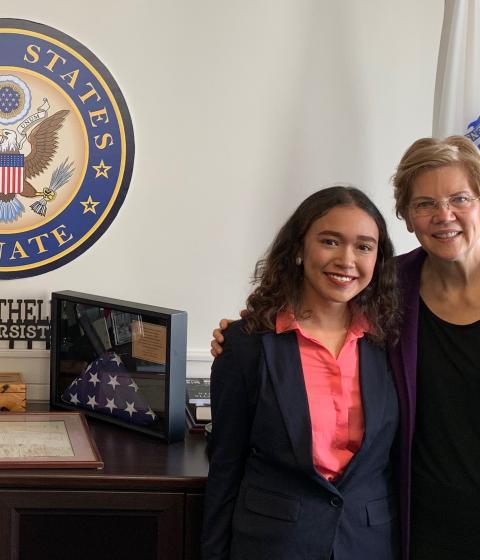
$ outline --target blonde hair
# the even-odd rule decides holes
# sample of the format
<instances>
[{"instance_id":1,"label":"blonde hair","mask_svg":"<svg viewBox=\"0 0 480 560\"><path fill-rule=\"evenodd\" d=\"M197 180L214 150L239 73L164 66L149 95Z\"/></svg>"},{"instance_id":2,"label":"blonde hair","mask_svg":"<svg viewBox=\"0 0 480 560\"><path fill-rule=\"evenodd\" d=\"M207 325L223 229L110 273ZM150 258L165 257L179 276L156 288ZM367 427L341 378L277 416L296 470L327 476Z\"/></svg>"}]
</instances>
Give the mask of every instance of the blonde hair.
<instances>
[{"instance_id":1,"label":"blonde hair","mask_svg":"<svg viewBox=\"0 0 480 560\"><path fill-rule=\"evenodd\" d=\"M394 193L396 214L398 218L405 218L411 195L411 191L414 181L422 172L446 166L461 166L468 176L470 185L477 195L480 195L480 153L475 144L464 136L455 135L442 139L428 137L417 140L405 152L392 179Z\"/></svg>"}]
</instances>

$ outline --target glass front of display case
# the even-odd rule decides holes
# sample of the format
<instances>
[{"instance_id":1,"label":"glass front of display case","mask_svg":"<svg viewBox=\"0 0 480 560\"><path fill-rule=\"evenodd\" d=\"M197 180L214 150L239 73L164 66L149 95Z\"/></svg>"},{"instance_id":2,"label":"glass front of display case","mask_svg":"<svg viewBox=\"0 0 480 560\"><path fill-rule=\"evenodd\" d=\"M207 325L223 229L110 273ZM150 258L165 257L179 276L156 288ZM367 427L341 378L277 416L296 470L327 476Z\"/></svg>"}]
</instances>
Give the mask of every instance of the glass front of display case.
<instances>
[{"instance_id":1,"label":"glass front of display case","mask_svg":"<svg viewBox=\"0 0 480 560\"><path fill-rule=\"evenodd\" d=\"M107 305L99 305L59 298L56 307L55 343L52 349L55 353L52 380L54 384L53 400L54 404L83 409L86 413L103 416L134 427L142 427L152 432L165 433L168 420L169 390L169 357L171 337L169 316L147 313L139 309L124 310Z\"/></svg>"}]
</instances>

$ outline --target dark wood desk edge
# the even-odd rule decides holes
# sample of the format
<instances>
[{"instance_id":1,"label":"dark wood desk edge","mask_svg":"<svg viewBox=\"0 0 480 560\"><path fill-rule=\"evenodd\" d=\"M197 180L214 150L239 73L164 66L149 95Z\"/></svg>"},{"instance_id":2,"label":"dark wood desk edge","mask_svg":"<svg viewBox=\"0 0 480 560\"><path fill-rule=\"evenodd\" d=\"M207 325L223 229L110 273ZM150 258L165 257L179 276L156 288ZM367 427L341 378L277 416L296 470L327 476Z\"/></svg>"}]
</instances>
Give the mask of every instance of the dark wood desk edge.
<instances>
[{"instance_id":1,"label":"dark wood desk edge","mask_svg":"<svg viewBox=\"0 0 480 560\"><path fill-rule=\"evenodd\" d=\"M79 490L110 491L114 490L123 491L152 491L173 492L177 491L201 494L205 490L206 478L166 478L162 479L142 477L128 477L94 476L87 477L77 476L73 473L69 476L61 469L52 469L45 473L36 473L34 469L22 469L22 473L9 471L0 473L0 489L25 488L65 490Z\"/></svg>"},{"instance_id":2,"label":"dark wood desk edge","mask_svg":"<svg viewBox=\"0 0 480 560\"><path fill-rule=\"evenodd\" d=\"M105 464L104 469L79 468L30 468L0 469L0 489L25 489L54 490L139 491L185 492L201 495L205 487L208 470L208 462L205 451L206 443L202 434L189 434L187 429L184 442L169 444L146 435L99 420L88 419L90 431ZM27 410L48 411L48 403L33 403Z\"/></svg>"}]
</instances>

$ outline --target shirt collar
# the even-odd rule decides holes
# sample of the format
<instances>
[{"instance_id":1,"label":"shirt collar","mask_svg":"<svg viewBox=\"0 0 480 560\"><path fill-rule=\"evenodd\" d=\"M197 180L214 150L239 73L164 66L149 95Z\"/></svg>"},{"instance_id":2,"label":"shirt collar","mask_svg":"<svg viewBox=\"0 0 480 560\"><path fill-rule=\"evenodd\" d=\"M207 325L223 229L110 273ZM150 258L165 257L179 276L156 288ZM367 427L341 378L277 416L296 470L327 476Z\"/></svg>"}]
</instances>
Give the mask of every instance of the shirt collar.
<instances>
[{"instance_id":1,"label":"shirt collar","mask_svg":"<svg viewBox=\"0 0 480 560\"><path fill-rule=\"evenodd\" d=\"M290 331L299 331L304 336L305 336L293 313L289 311L278 312L276 319L276 334L279 334ZM354 339L363 337L365 333L372 333L373 331L365 316L361 314L354 314L348 332L347 339Z\"/></svg>"}]
</instances>

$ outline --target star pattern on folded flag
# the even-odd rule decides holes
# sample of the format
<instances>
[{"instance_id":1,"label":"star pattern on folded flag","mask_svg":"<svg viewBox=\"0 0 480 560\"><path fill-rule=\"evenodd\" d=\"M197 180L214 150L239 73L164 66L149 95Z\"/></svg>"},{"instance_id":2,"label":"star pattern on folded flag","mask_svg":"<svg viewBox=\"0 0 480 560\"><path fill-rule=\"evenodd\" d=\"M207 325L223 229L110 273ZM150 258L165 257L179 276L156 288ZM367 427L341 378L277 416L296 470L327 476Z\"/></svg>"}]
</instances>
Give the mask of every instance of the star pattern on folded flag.
<instances>
[{"instance_id":1,"label":"star pattern on folded flag","mask_svg":"<svg viewBox=\"0 0 480 560\"><path fill-rule=\"evenodd\" d=\"M62 395L62 400L70 404L116 417L140 425L151 425L158 417L148 404L139 387L132 378L119 356L113 352L106 352L87 366L80 376L73 380Z\"/></svg>"},{"instance_id":2,"label":"star pattern on folded flag","mask_svg":"<svg viewBox=\"0 0 480 560\"><path fill-rule=\"evenodd\" d=\"M125 409L128 414L129 412L130 416L131 418L133 414L133 413L138 411L134 408L134 402L129 403L128 401L126 404L127 405Z\"/></svg>"},{"instance_id":3,"label":"star pattern on folded flag","mask_svg":"<svg viewBox=\"0 0 480 560\"><path fill-rule=\"evenodd\" d=\"M109 378L108 385L111 385L115 390L115 387L120 385L121 384L117 381L117 377L116 375L114 376L109 375Z\"/></svg>"},{"instance_id":4,"label":"star pattern on folded flag","mask_svg":"<svg viewBox=\"0 0 480 560\"><path fill-rule=\"evenodd\" d=\"M94 407L99 405L98 404L95 398L95 395L88 395L88 400L86 404L92 408L92 409L96 408Z\"/></svg>"},{"instance_id":5,"label":"star pattern on folded flag","mask_svg":"<svg viewBox=\"0 0 480 560\"><path fill-rule=\"evenodd\" d=\"M108 408L112 413L114 408L119 408L115 405L114 400L114 398L110 399L107 398L107 401L106 408Z\"/></svg>"},{"instance_id":6,"label":"star pattern on folded flag","mask_svg":"<svg viewBox=\"0 0 480 560\"><path fill-rule=\"evenodd\" d=\"M98 378L98 374L97 373L93 374L90 373L90 377L89 382L94 384L95 387L97 383L101 383L100 382Z\"/></svg>"}]
</instances>

